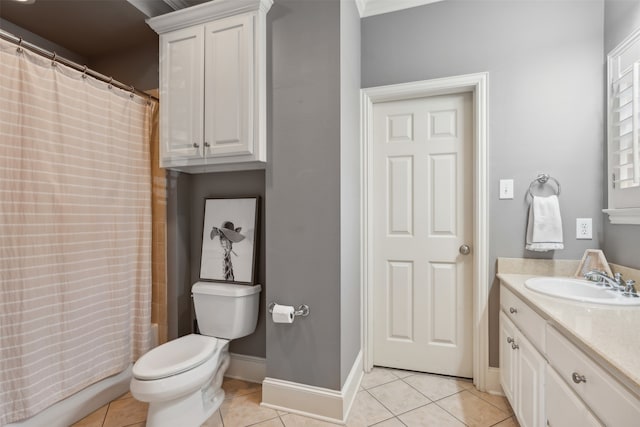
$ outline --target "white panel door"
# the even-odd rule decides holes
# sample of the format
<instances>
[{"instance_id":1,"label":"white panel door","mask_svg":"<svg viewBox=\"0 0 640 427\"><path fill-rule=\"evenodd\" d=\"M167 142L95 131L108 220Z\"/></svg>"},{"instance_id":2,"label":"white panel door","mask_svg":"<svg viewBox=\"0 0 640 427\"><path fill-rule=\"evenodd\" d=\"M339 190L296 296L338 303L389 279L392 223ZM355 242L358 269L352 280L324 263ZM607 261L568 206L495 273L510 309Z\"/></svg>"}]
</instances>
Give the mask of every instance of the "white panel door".
<instances>
[{"instance_id":1,"label":"white panel door","mask_svg":"<svg viewBox=\"0 0 640 427\"><path fill-rule=\"evenodd\" d=\"M203 34L203 26L196 27L175 31L161 36L161 65L160 115L161 158L173 160L199 158L203 157L203 104L204 100L203 71Z\"/></svg>"},{"instance_id":2,"label":"white panel door","mask_svg":"<svg viewBox=\"0 0 640 427\"><path fill-rule=\"evenodd\" d=\"M249 96L253 93L252 79L253 59L253 15L243 15L219 20L206 25L205 32L205 70L206 74L205 125L206 157L249 155L253 153L252 134L252 112L250 108Z\"/></svg>"},{"instance_id":3,"label":"white panel door","mask_svg":"<svg viewBox=\"0 0 640 427\"><path fill-rule=\"evenodd\" d=\"M472 283L473 255L462 255L464 244L472 248L472 214L473 204L472 181L472 99L469 93L374 104L373 127L374 141L372 165L374 180L373 213L374 313L374 365L467 377L472 377Z\"/></svg>"}]
</instances>

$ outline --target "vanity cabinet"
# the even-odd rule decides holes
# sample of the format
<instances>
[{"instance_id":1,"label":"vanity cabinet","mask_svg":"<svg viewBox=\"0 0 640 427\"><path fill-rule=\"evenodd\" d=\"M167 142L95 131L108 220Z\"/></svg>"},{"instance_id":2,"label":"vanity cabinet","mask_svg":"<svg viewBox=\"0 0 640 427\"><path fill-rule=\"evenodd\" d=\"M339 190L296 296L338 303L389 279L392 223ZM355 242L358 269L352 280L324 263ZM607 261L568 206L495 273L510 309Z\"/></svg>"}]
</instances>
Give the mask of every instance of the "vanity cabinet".
<instances>
[{"instance_id":1,"label":"vanity cabinet","mask_svg":"<svg viewBox=\"0 0 640 427\"><path fill-rule=\"evenodd\" d=\"M640 398L625 385L623 380L615 376L592 358L554 326L551 320L547 320L502 284L500 289L501 307L499 318L499 332L500 378L504 393L511 404L520 424L524 427L541 426L557 427L572 426L603 426L628 427L640 425Z\"/></svg>"},{"instance_id":2,"label":"vanity cabinet","mask_svg":"<svg viewBox=\"0 0 640 427\"><path fill-rule=\"evenodd\" d=\"M573 398L579 398L606 426L637 426L640 422L640 401L619 382L563 336L553 327L548 325L546 330L547 344L547 354L550 368L555 371L567 386Z\"/></svg>"},{"instance_id":3,"label":"vanity cabinet","mask_svg":"<svg viewBox=\"0 0 640 427\"><path fill-rule=\"evenodd\" d=\"M150 19L148 23L160 36L160 166L192 173L263 168L266 162L266 16L273 0L217 0Z\"/></svg>"},{"instance_id":4,"label":"vanity cabinet","mask_svg":"<svg viewBox=\"0 0 640 427\"><path fill-rule=\"evenodd\" d=\"M530 329L532 325L525 320L537 317L544 322L541 318L522 303L511 292L501 287L501 304L504 304L500 313L500 363L501 383L504 391L522 427L542 427L546 425L545 403L544 396L545 370L546 360L524 331Z\"/></svg>"}]
</instances>

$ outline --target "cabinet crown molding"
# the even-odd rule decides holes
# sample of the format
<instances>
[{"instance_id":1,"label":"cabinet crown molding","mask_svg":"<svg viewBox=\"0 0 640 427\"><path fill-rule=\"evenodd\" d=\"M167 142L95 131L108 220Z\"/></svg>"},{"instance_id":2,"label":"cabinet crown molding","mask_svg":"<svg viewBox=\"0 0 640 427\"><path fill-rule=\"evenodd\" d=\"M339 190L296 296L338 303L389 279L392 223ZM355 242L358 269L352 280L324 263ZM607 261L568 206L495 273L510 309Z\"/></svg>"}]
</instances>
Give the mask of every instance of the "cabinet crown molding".
<instances>
[{"instance_id":1,"label":"cabinet crown molding","mask_svg":"<svg viewBox=\"0 0 640 427\"><path fill-rule=\"evenodd\" d=\"M161 34L189 26L200 24L214 20L240 14L258 11L264 14L267 13L273 4L273 0L213 0L199 5L179 10L145 20L147 23L156 33Z\"/></svg>"}]
</instances>

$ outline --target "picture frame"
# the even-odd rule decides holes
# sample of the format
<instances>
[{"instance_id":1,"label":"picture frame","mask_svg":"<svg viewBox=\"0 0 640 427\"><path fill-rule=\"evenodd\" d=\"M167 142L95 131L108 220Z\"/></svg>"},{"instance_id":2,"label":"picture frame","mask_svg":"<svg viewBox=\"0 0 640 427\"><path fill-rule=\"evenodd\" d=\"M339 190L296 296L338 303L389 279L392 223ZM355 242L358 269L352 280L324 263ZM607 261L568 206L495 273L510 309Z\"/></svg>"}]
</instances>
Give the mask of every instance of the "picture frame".
<instances>
[{"instance_id":1,"label":"picture frame","mask_svg":"<svg viewBox=\"0 0 640 427\"><path fill-rule=\"evenodd\" d=\"M586 273L592 270L597 270L605 272L609 277L613 277L613 274L607 261L602 250L592 249L587 249L585 252L577 270L574 276L577 278L583 278Z\"/></svg>"},{"instance_id":2,"label":"picture frame","mask_svg":"<svg viewBox=\"0 0 640 427\"><path fill-rule=\"evenodd\" d=\"M259 197L240 197L236 198L205 198L202 240L200 279L220 282L253 285L255 282L258 227Z\"/></svg>"}]
</instances>

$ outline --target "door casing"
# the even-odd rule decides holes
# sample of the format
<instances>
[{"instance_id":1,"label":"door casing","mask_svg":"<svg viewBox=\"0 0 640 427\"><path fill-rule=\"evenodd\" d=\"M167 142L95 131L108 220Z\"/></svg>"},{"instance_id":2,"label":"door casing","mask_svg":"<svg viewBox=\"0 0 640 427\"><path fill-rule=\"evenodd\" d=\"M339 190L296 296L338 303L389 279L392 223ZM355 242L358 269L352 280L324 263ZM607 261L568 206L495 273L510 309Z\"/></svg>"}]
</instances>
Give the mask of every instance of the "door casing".
<instances>
[{"instance_id":1,"label":"door casing","mask_svg":"<svg viewBox=\"0 0 640 427\"><path fill-rule=\"evenodd\" d=\"M371 261L373 257L372 244L373 240L372 217L373 212L372 199L373 190L372 157L373 130L372 126L373 104L377 103L468 92L473 96L473 216L473 235L474 245L472 253L474 258L473 279L473 382L478 390L500 392L498 371L488 367L488 297L489 293L488 198L488 73L477 73L422 81L361 89L361 259L362 317L361 315L363 363L365 371L369 372L373 367L373 267Z\"/></svg>"}]
</instances>

